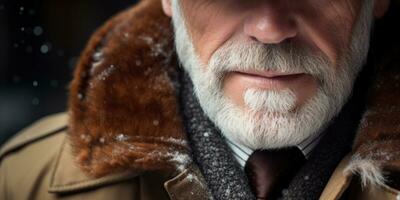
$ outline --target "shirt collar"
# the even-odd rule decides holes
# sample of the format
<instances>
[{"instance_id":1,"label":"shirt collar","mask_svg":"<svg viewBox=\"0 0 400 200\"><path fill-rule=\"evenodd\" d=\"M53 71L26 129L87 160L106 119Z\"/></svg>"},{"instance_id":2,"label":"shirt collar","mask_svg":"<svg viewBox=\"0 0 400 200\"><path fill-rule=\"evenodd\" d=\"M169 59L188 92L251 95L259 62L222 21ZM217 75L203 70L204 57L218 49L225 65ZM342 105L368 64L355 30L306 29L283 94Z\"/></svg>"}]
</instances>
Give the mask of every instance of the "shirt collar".
<instances>
[{"instance_id":1,"label":"shirt collar","mask_svg":"<svg viewBox=\"0 0 400 200\"><path fill-rule=\"evenodd\" d=\"M232 151L233 154L235 158L244 169L244 167L246 162L249 158L250 156L255 150L248 147L232 140L226 137L225 138L226 140L228 145ZM301 142L297 145L296 145L301 151L305 157L307 159L308 159L316 145L317 145L324 134L320 133L307 138Z\"/></svg>"}]
</instances>

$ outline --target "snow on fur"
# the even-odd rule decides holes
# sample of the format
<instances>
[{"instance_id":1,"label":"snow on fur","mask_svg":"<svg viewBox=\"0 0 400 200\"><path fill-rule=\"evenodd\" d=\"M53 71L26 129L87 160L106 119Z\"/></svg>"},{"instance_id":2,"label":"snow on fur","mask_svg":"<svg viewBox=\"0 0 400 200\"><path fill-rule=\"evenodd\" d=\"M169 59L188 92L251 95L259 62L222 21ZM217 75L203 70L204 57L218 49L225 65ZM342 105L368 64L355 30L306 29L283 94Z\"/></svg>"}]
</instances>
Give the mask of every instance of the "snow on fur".
<instances>
[{"instance_id":1,"label":"snow on fur","mask_svg":"<svg viewBox=\"0 0 400 200\"><path fill-rule=\"evenodd\" d=\"M364 158L357 154L352 157L352 158L349 164L344 171L345 174L357 174L360 176L361 180L362 187L366 187L368 185L382 186L385 184L386 180L384 173L379 163L369 158Z\"/></svg>"}]
</instances>

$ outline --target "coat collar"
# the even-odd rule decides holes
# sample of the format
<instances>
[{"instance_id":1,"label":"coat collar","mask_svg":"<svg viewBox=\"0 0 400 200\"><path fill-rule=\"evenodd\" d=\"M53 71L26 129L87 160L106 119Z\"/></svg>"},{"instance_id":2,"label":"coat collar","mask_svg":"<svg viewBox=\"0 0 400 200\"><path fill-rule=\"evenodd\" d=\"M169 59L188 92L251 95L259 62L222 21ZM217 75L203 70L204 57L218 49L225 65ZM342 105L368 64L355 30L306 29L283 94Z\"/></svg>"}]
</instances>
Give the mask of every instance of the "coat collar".
<instances>
[{"instance_id":1,"label":"coat collar","mask_svg":"<svg viewBox=\"0 0 400 200\"><path fill-rule=\"evenodd\" d=\"M68 137L65 137L60 147L59 152L51 169L48 193L63 194L77 193L103 187L109 185L118 184L128 180L131 180L138 177L139 174L143 176L142 172L129 170L128 171L113 173L100 177L93 177L83 172L75 163L73 155L71 153L72 147L69 143L70 141ZM171 200L178 199L210 199L211 195L207 187L206 183L197 166L191 163L190 165L175 176L171 178L169 174L161 173L156 176L160 184L164 184L164 187Z\"/></svg>"},{"instance_id":2,"label":"coat collar","mask_svg":"<svg viewBox=\"0 0 400 200\"><path fill-rule=\"evenodd\" d=\"M49 188L49 193L68 193L72 192L81 191L119 182L131 179L137 176L139 172L128 171L112 174L98 178L94 178L86 174L76 165L74 165L74 160L71 154L71 145L68 144L68 138L65 138L60 148L59 153L53 166L52 169Z\"/></svg>"},{"instance_id":3,"label":"coat collar","mask_svg":"<svg viewBox=\"0 0 400 200\"><path fill-rule=\"evenodd\" d=\"M118 15L110 20L93 35L82 55L76 69L70 89L69 110L71 118L69 122L69 135L73 146L74 158L82 169L90 176L101 177L128 170L135 171L163 170L179 172L191 163L190 152L179 111L174 84L177 63L173 51L173 31L169 20L162 12L160 2L156 0L144 0L136 6ZM389 63L379 64L376 73L376 79L371 89L367 112L364 117L355 141L352 154L357 158L370 159L377 166L387 169L400 169L399 155L395 154L400 152L400 104L399 67Z\"/></svg>"},{"instance_id":4,"label":"coat collar","mask_svg":"<svg viewBox=\"0 0 400 200\"><path fill-rule=\"evenodd\" d=\"M189 150L182 122L180 118L175 90L171 79L175 76L175 62L172 49L173 37L169 19L163 15L160 4L158 0L145 0L134 7L114 17L96 32L92 37L82 55L75 71L75 77L71 83L69 105L70 116L69 131L75 157L81 168L92 176L101 176L130 169L137 171L160 170L182 170L190 163Z\"/></svg>"}]
</instances>

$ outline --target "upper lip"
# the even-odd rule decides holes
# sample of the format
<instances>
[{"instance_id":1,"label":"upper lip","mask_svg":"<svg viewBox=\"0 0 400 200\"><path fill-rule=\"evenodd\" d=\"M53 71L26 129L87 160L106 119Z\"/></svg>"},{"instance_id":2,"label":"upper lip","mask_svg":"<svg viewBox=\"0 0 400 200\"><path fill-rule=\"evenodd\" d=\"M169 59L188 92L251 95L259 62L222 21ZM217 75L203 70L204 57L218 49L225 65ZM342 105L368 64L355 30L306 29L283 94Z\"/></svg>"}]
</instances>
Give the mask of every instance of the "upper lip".
<instances>
[{"instance_id":1,"label":"upper lip","mask_svg":"<svg viewBox=\"0 0 400 200\"><path fill-rule=\"evenodd\" d=\"M251 71L236 71L236 72L249 75L265 77L266 78L275 78L287 76L298 75L305 74L302 72L288 72L270 71L253 71L249 70Z\"/></svg>"}]
</instances>

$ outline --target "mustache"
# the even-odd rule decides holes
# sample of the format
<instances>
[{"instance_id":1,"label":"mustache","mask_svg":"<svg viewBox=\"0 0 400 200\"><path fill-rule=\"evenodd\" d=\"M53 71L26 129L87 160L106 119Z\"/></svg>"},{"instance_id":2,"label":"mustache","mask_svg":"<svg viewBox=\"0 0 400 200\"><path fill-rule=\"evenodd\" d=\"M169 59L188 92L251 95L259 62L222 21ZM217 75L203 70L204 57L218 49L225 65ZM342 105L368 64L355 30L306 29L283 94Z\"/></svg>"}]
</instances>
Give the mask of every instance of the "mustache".
<instances>
[{"instance_id":1,"label":"mustache","mask_svg":"<svg viewBox=\"0 0 400 200\"><path fill-rule=\"evenodd\" d=\"M228 42L218 49L212 56L208 64L210 70L214 72L218 76L224 76L227 72L252 70L259 71L274 71L288 73L305 73L313 76L322 81L334 73L334 66L324 54L316 52L312 52L309 48L304 47L290 41L278 44L263 44L255 42L240 42L242 43L231 41L233 42Z\"/></svg>"}]
</instances>

